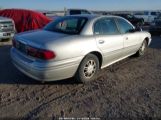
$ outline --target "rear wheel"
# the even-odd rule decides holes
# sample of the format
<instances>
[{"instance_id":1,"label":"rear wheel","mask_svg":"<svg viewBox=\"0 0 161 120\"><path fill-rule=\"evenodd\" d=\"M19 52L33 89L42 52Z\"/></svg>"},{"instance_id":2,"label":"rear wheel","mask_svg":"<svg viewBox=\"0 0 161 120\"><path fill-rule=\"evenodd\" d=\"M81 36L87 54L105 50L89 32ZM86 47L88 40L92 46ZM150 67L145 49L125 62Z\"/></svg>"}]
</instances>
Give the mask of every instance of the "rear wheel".
<instances>
[{"instance_id":1,"label":"rear wheel","mask_svg":"<svg viewBox=\"0 0 161 120\"><path fill-rule=\"evenodd\" d=\"M148 41L144 40L141 46L138 51L137 50L136 56L139 56L137 57L144 55L147 47L147 42Z\"/></svg>"},{"instance_id":2,"label":"rear wheel","mask_svg":"<svg viewBox=\"0 0 161 120\"><path fill-rule=\"evenodd\" d=\"M77 81L80 82L84 83L92 81L95 77L99 69L99 61L97 57L98 56L96 56L92 54L88 54L82 61L77 71L75 76Z\"/></svg>"}]
</instances>

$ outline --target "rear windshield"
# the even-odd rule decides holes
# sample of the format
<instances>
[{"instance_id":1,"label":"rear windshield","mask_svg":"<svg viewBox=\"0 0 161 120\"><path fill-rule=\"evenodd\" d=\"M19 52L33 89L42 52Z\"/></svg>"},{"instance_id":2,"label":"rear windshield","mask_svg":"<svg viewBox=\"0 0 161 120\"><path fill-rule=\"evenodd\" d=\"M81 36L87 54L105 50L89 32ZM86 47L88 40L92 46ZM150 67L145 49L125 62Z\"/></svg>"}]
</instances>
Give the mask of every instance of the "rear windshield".
<instances>
[{"instance_id":1,"label":"rear windshield","mask_svg":"<svg viewBox=\"0 0 161 120\"><path fill-rule=\"evenodd\" d=\"M87 18L85 17L71 16L67 16L69 17L65 17L59 18L45 26L45 28L44 29L48 31L63 33L68 34L79 34L83 28L86 22L87 22Z\"/></svg>"}]
</instances>

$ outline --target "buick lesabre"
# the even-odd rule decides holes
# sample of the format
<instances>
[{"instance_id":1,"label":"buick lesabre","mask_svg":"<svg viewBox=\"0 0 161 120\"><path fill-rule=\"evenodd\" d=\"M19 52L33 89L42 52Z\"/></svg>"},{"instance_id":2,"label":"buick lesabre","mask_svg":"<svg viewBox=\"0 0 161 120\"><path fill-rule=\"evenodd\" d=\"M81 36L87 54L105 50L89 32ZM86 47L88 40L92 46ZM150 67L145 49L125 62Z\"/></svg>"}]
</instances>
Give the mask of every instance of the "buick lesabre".
<instances>
[{"instance_id":1,"label":"buick lesabre","mask_svg":"<svg viewBox=\"0 0 161 120\"><path fill-rule=\"evenodd\" d=\"M121 17L115 16L108 16L86 15L76 15L72 16L67 16L59 18L45 26L44 29L32 31L16 34L13 40L13 46L11 49L11 57L14 65L22 72L28 76L40 81L49 81L60 80L68 78L73 77L80 82L87 82L93 80L96 76L99 70L119 61L132 55L140 56L144 55L146 48L150 44L151 40L151 35L147 32L145 32L140 29L136 28L127 20Z\"/></svg>"}]
</instances>

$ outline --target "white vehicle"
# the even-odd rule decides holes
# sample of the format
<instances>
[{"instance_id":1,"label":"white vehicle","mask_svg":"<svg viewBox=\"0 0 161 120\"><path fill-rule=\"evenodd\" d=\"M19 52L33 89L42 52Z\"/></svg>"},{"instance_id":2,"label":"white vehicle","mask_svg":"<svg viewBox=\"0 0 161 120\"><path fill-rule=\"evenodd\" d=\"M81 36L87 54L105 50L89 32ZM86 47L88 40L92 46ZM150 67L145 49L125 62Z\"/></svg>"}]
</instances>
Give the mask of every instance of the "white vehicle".
<instances>
[{"instance_id":1,"label":"white vehicle","mask_svg":"<svg viewBox=\"0 0 161 120\"><path fill-rule=\"evenodd\" d=\"M147 24L151 24L157 16L158 15L157 12L146 11L144 12L138 12L133 15L138 18L143 18L145 23Z\"/></svg>"},{"instance_id":2,"label":"white vehicle","mask_svg":"<svg viewBox=\"0 0 161 120\"><path fill-rule=\"evenodd\" d=\"M13 20L5 17L0 17L0 40L5 39L9 39L13 37L15 33L15 25Z\"/></svg>"},{"instance_id":3,"label":"white vehicle","mask_svg":"<svg viewBox=\"0 0 161 120\"><path fill-rule=\"evenodd\" d=\"M93 13L85 9L67 9L67 11L65 11L65 15L74 15L87 14L93 14Z\"/></svg>"}]
</instances>

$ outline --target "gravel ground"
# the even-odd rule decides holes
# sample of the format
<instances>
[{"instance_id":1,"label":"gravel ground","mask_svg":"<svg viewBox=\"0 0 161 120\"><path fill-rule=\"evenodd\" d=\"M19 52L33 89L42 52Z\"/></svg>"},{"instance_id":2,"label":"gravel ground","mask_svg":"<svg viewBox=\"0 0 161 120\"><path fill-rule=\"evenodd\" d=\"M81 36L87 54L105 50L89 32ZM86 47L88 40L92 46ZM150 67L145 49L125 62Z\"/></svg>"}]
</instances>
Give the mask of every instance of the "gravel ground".
<instances>
[{"instance_id":1,"label":"gravel ground","mask_svg":"<svg viewBox=\"0 0 161 120\"><path fill-rule=\"evenodd\" d=\"M132 57L128 58L109 67L100 71L96 80L90 83L86 84L76 84L73 78L57 82L53 82L42 84L26 76L17 70L12 64L10 58L9 51L11 46L11 42L0 42L0 119L21 119L28 120L33 119L48 120L52 120L55 118L65 117L72 118L70 117L78 118L91 117L89 118L112 119L143 119L147 120L156 119L161 119L161 37L153 37L152 43L148 49L145 56L138 58Z\"/></svg>"}]
</instances>

